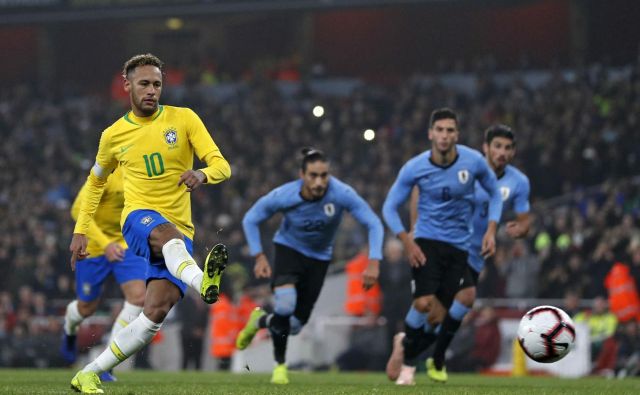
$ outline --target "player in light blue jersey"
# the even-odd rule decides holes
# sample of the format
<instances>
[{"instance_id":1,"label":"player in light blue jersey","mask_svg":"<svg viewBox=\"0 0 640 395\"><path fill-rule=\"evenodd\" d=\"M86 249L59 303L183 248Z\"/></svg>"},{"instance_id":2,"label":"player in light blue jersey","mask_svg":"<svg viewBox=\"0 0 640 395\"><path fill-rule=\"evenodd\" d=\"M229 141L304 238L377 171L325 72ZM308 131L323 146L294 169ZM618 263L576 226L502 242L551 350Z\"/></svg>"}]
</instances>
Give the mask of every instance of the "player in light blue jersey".
<instances>
[{"instance_id":1,"label":"player in light blue jersey","mask_svg":"<svg viewBox=\"0 0 640 395\"><path fill-rule=\"evenodd\" d=\"M273 239L275 246L275 261L272 284L275 296L274 313L268 315L260 309L256 309L239 335L236 344L238 349L244 349L249 345L259 328L268 328L272 336L276 365L270 382L276 384L288 384L285 356L288 336L297 334L308 320L321 290L332 255L335 235L344 212L348 211L368 229L369 253L369 264L363 274L363 284L366 290L374 286L379 274L379 261L382 257L382 245L384 233L382 223L366 202L348 185L329 175L329 161L322 151L306 148L302 152L303 156L299 179L280 186L258 200L244 216L243 227L251 255L255 257L254 272L257 278L268 278L272 276L272 269L261 245L259 225L277 213L282 213L284 217L280 227Z\"/></svg>"},{"instance_id":2,"label":"player in light blue jersey","mask_svg":"<svg viewBox=\"0 0 640 395\"><path fill-rule=\"evenodd\" d=\"M527 176L510 164L515 154L515 137L512 129L504 125L493 125L486 130L483 147L487 163L497 175L497 184L503 203L503 212L513 212L516 216L514 220L506 223L506 232L512 239L526 237L530 225L529 210L530 206L529 202L530 184ZM490 200L490 194L478 183L474 193L473 234L470 241L469 258L470 276L466 277L455 297L454 305L459 304L463 305L468 309L472 308L476 295L476 286L478 278L485 265L485 259L480 252L482 248L482 237L488 226L488 215ZM442 338L438 338L433 355L433 361L427 361L428 376L436 381L446 381L446 371L441 372L436 369L435 362L439 360L444 361L444 355L449 343ZM441 314L435 313L432 322L442 322L445 309L441 308Z\"/></svg>"},{"instance_id":3,"label":"player in light blue jersey","mask_svg":"<svg viewBox=\"0 0 640 395\"><path fill-rule=\"evenodd\" d=\"M529 202L530 186L528 177L510 163L515 155L516 145L514 133L507 125L495 125L488 128L485 132L485 140L483 147L487 162L494 171L497 177L497 183L503 202L503 213L512 211L515 215L515 219L506 223L506 232L512 238L521 238L527 235L530 224L529 210L530 206ZM478 234L483 232L487 227L488 201L488 193L481 187L476 189L474 198L475 202L475 207L473 219L473 234L469 251L469 263L477 277L484 267L485 261L479 253L481 244L481 238Z\"/></svg>"},{"instance_id":4,"label":"player in light blue jersey","mask_svg":"<svg viewBox=\"0 0 640 395\"><path fill-rule=\"evenodd\" d=\"M457 144L459 133L456 115L451 109L437 109L431 114L429 134L432 149L413 158L404 165L387 196L383 208L383 216L388 226L403 243L412 268L414 283L414 301L405 320L406 327L400 369L389 376L395 379L397 385L413 385L417 359L426 341L431 342L438 337L451 338L459 325L458 317L464 316L469 309L460 304L445 318L437 335L429 323L428 316L436 296L446 306L450 306L463 278L470 275L467 269L468 250L472 233L471 224L475 186L477 180L490 194L488 213L489 224L483 236L481 254L487 258L495 253L495 235L502 208L502 204L495 175L479 152ZM406 202L414 185L419 191L416 227L413 231L414 240L404 228L398 210ZM439 365L438 370L444 371L444 365Z\"/></svg>"}]
</instances>

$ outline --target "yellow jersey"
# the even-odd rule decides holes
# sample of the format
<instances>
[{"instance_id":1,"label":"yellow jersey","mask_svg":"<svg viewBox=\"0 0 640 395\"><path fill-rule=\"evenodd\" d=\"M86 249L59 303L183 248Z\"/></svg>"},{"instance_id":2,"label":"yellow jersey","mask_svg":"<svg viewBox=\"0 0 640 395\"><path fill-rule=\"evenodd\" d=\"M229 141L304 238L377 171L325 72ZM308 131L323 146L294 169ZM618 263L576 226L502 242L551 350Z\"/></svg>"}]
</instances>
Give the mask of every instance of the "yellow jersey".
<instances>
[{"instance_id":1,"label":"yellow jersey","mask_svg":"<svg viewBox=\"0 0 640 395\"><path fill-rule=\"evenodd\" d=\"M89 224L87 231L88 244L87 251L91 257L96 257L104 255L104 250L110 243L115 242L119 243L124 249L128 247L122 235L120 223L120 218L124 205L122 172L119 166L114 171L108 178L100 201L97 209ZM77 220L81 204L86 194L87 187L86 182L76 197L71 209L72 219Z\"/></svg>"},{"instance_id":2,"label":"yellow jersey","mask_svg":"<svg viewBox=\"0 0 640 395\"><path fill-rule=\"evenodd\" d=\"M206 163L207 167L200 169L206 176L206 183L211 184L222 182L231 176L231 168L198 116L191 109L161 105L155 113L148 117L138 117L130 111L103 132L101 137L95 164L88 177L86 197L83 201L74 232L86 235L91 218L97 207L107 175L118 165L123 168L124 206L121 217L121 226L132 211L142 209L154 210L162 215L188 237L193 239L194 229L191 218L191 205L190 196L185 185L178 186L180 176L186 171L193 168L194 153L201 160Z\"/></svg>"}]
</instances>

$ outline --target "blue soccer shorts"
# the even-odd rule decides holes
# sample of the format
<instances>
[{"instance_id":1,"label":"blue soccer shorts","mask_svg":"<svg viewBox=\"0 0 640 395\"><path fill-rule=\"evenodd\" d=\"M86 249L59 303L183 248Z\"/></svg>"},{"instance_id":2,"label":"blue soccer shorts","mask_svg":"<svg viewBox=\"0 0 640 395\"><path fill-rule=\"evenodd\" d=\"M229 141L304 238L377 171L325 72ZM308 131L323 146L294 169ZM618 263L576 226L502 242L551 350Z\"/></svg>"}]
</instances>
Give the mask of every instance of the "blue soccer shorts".
<instances>
[{"instance_id":1,"label":"blue soccer shorts","mask_svg":"<svg viewBox=\"0 0 640 395\"><path fill-rule=\"evenodd\" d=\"M135 210L128 215L123 226L123 235L130 249L137 255L147 260L146 277L147 284L152 279L165 279L173 283L181 290L182 297L186 291L187 285L172 275L167 268L163 258L151 258L151 252L148 240L151 232L154 228L162 224L170 222L157 212L153 210ZM188 253L193 255L193 244L192 240L185 236L184 240Z\"/></svg>"},{"instance_id":2,"label":"blue soccer shorts","mask_svg":"<svg viewBox=\"0 0 640 395\"><path fill-rule=\"evenodd\" d=\"M132 250L128 249L125 253L124 259L120 261L109 262L104 255L85 259L78 261L76 267L76 293L79 300L86 302L90 302L96 300L102 293L103 283L110 274L113 274L118 284L122 284L132 280L146 280L147 263L145 259L136 255Z\"/></svg>"}]
</instances>

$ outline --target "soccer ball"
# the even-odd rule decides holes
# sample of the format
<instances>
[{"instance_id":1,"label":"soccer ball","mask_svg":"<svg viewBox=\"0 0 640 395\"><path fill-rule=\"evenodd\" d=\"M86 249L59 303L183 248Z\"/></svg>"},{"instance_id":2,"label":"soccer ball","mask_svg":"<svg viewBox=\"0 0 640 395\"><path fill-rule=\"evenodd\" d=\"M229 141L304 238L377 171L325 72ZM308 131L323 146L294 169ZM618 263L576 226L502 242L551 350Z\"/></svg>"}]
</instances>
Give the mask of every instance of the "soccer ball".
<instances>
[{"instance_id":1,"label":"soccer ball","mask_svg":"<svg viewBox=\"0 0 640 395\"><path fill-rule=\"evenodd\" d=\"M575 340L575 327L573 322L569 316L561 309L551 306L539 306L532 309L525 314L520 322L518 330L518 341L527 356L535 361L543 363L550 363L558 361L568 354Z\"/></svg>"}]
</instances>

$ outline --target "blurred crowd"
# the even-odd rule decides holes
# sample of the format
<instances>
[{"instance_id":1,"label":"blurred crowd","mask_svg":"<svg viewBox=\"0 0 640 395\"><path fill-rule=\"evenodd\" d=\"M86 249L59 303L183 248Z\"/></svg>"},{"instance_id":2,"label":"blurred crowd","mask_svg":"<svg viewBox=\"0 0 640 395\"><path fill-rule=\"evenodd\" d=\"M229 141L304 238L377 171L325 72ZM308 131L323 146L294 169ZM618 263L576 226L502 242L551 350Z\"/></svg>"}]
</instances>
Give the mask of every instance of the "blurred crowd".
<instances>
[{"instance_id":1,"label":"blurred crowd","mask_svg":"<svg viewBox=\"0 0 640 395\"><path fill-rule=\"evenodd\" d=\"M484 128L498 122L512 126L516 133L518 152L514 163L530 177L535 222L529 238L515 242L502 240L497 254L482 275L478 294L485 298L561 298L570 291L585 299L606 295L604 279L614 261L626 262L640 285L640 185L634 177L640 165L640 145L635 143L640 111L640 65L635 65L626 77L613 79L605 66L575 72L575 79L553 70L551 79L534 88L516 76L505 84L497 83L491 71L473 73L475 90L458 90L442 82L441 76L414 76L396 85L361 84L347 96L315 92L304 80L296 92L285 95L272 80L256 76L222 99L208 94L195 82L182 85L178 96L167 85L162 103L191 107L199 114L232 167L233 177L223 185L202 188L192 193L196 259L202 259L206 247L222 241L229 246L231 259L249 269L253 266L241 229L242 216L261 195L298 175L298 152L303 145L324 149L332 160L332 174L352 185L379 214L383 200L402 163L429 147L426 133L430 111L447 105L460 113L461 143L480 149ZM73 228L69 206L85 179L96 153L100 132L128 110L125 103L105 95L91 95L64 88L54 93L25 84L0 91L0 127L5 136L0 148L0 216L4 227L0 239L0 266L7 269L0 278L0 341L19 338L25 334L59 334L59 323L50 317L61 314L64 304L51 303L56 300L67 301L74 297L74 279L69 267L68 245ZM364 230L347 217L339 233L335 255L336 266L355 255L366 241ZM279 221L276 216L262 228L266 247ZM364 141L363 132L367 129L375 130L375 140ZM1 355L0 364L20 364L8 356ZM107 287L106 297L119 297L116 287ZM324 114L315 117L312 109L322 105Z\"/></svg>"}]
</instances>

